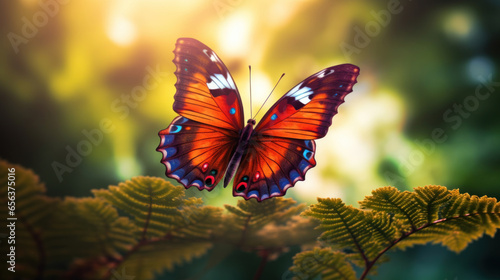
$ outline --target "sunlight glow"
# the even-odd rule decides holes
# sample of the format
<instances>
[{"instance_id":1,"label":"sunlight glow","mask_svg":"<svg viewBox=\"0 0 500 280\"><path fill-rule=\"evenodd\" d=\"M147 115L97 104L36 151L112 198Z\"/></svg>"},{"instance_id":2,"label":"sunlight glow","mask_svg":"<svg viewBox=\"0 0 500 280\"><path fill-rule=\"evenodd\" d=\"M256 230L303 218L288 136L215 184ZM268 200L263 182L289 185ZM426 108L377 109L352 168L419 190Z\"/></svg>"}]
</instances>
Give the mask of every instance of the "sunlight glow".
<instances>
[{"instance_id":1,"label":"sunlight glow","mask_svg":"<svg viewBox=\"0 0 500 280\"><path fill-rule=\"evenodd\" d=\"M257 113L257 111L262 105L272 89L273 85L267 75L263 74L263 72L252 68L252 102L253 114ZM272 95L265 106L262 109L258 116L257 115L257 120L263 117L267 109L273 103L273 99Z\"/></svg>"},{"instance_id":2,"label":"sunlight glow","mask_svg":"<svg viewBox=\"0 0 500 280\"><path fill-rule=\"evenodd\" d=\"M252 22L252 18L250 14L242 12L236 12L228 17L221 25L218 37L221 51L230 56L242 56L248 53L250 48L249 39L251 31Z\"/></svg>"},{"instance_id":3,"label":"sunlight glow","mask_svg":"<svg viewBox=\"0 0 500 280\"><path fill-rule=\"evenodd\" d=\"M121 46L125 46L131 44L135 40L136 36L136 27L131 21L124 17L120 16L112 16L108 24L107 29L107 33L109 38L115 43Z\"/></svg>"},{"instance_id":4,"label":"sunlight glow","mask_svg":"<svg viewBox=\"0 0 500 280\"><path fill-rule=\"evenodd\" d=\"M339 108L339 114L334 117L329 132L324 138L317 140L317 151L315 156L318 166L307 173L307 187L297 192L305 199L310 200L315 197L339 197L349 200L349 198L368 194L373 185L385 185L384 179L379 177L375 168L378 163L379 159L384 157L387 152L379 143L378 138L389 139L393 135L399 135L404 118L404 105L396 93L386 90L376 92L368 85L360 83L354 88L355 92L349 95L346 103ZM398 144L405 146L405 139L397 138ZM353 190L347 188L352 185L361 186L361 189ZM351 192L358 192L354 196Z\"/></svg>"}]
</instances>

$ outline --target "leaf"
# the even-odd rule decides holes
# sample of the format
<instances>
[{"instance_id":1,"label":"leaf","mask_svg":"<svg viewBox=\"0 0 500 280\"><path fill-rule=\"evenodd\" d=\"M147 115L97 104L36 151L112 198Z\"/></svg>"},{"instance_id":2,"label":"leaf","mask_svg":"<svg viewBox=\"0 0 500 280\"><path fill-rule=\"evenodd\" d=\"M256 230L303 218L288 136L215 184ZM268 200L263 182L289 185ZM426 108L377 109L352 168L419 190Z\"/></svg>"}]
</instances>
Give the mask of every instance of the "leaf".
<instances>
[{"instance_id":1,"label":"leaf","mask_svg":"<svg viewBox=\"0 0 500 280\"><path fill-rule=\"evenodd\" d=\"M373 273L376 264L386 260L384 253L395 246L401 249L414 245L430 243L441 244L456 252L460 252L471 242L485 234L493 236L500 225L500 203L494 198L472 196L466 193L461 195L457 190L450 191L441 186L427 186L416 188L411 192L406 191L402 192L392 187L384 187L373 191L371 196L366 197L360 204L363 210L357 209L351 206L347 206L339 199L326 199L318 198L318 203L310 206L303 214L319 221L322 232L318 240L325 249L331 250L328 254L344 253L344 259L351 263L364 268L360 279L364 279L369 273ZM306 256L327 254L319 249L313 251L307 251L295 259L295 271L306 271L308 275L326 275L336 264L320 266L315 265L309 270L304 265L304 261L300 261ZM344 279L336 273L334 279Z\"/></svg>"},{"instance_id":2,"label":"leaf","mask_svg":"<svg viewBox=\"0 0 500 280\"><path fill-rule=\"evenodd\" d=\"M426 222L425 217L422 212L421 204L420 206L414 198L414 193L408 192L409 191L399 192L395 187L385 187L374 190L372 196L366 197L365 200L360 202L361 209L370 209L385 212L391 215L394 215L396 219L400 220L404 226L404 230L413 229L417 228Z\"/></svg>"},{"instance_id":3,"label":"leaf","mask_svg":"<svg viewBox=\"0 0 500 280\"><path fill-rule=\"evenodd\" d=\"M142 279L152 279L156 273L160 273L165 269L173 269L174 265L189 261L193 258L206 253L213 245L211 239L216 228L220 226L222 215L222 209L211 206L201 206L201 199L185 198L184 188L180 186L174 186L163 179L150 177L136 177L117 186L112 186L107 190L93 190L94 194L130 215L136 226L135 235L138 243L117 259L108 271L108 275L122 271L126 271L128 275L136 276Z\"/></svg>"},{"instance_id":4,"label":"leaf","mask_svg":"<svg viewBox=\"0 0 500 280\"><path fill-rule=\"evenodd\" d=\"M199 241L165 240L162 240L157 242L146 244L136 251L124 262L117 268L113 269L113 272L119 272L125 270L129 276L144 280L149 279L153 279L158 275L164 273L165 270L173 270L176 265L180 265L191 261L195 258L204 255L212 246L212 242Z\"/></svg>"},{"instance_id":5,"label":"leaf","mask_svg":"<svg viewBox=\"0 0 500 280\"><path fill-rule=\"evenodd\" d=\"M226 210L230 213L224 216L224 226L219 236L232 244L249 249L258 247L262 248L269 247L279 247L278 244L286 247L292 244L296 245L295 241L307 239L312 242L313 238L309 233L312 231L313 224L306 221L300 221L296 219L305 206L304 204L297 204L293 199L279 197L267 200L260 202L254 200L239 200L237 206L225 205ZM287 243L281 236L278 236L278 232L288 231L292 229L297 230L297 235Z\"/></svg>"},{"instance_id":6,"label":"leaf","mask_svg":"<svg viewBox=\"0 0 500 280\"><path fill-rule=\"evenodd\" d=\"M103 256L110 258L117 258L124 252L129 249L137 243L133 233L138 228L126 217L119 217L117 210L101 199L93 198L80 198L80 199L68 197L64 201L57 215L54 216L54 223L50 230L50 234L46 239L51 248L48 255L61 260L67 259L69 255L75 258L95 258Z\"/></svg>"},{"instance_id":7,"label":"leaf","mask_svg":"<svg viewBox=\"0 0 500 280\"><path fill-rule=\"evenodd\" d=\"M334 251L329 248L319 249L321 248L314 248L313 250L300 253L294 256L294 265L289 269L293 272L294 278L292 279L312 279L317 276L321 276L321 279L327 280L332 279L338 279L349 280L356 279L355 273L352 267L348 262L345 254L337 251Z\"/></svg>"},{"instance_id":8,"label":"leaf","mask_svg":"<svg viewBox=\"0 0 500 280\"><path fill-rule=\"evenodd\" d=\"M321 222L319 227L323 232L319 238L319 241L328 245L339 246L345 250L356 253L362 261L367 261L370 255L377 252L373 245L378 243L373 243L371 239L374 231L366 220L365 213L361 210L355 208L351 206L347 206L339 199L324 199L318 198L318 203L312 206L302 214L315 218ZM381 224L377 229L384 230L383 221L381 218L378 223ZM377 216L370 216L372 224L378 224L374 220Z\"/></svg>"}]
</instances>

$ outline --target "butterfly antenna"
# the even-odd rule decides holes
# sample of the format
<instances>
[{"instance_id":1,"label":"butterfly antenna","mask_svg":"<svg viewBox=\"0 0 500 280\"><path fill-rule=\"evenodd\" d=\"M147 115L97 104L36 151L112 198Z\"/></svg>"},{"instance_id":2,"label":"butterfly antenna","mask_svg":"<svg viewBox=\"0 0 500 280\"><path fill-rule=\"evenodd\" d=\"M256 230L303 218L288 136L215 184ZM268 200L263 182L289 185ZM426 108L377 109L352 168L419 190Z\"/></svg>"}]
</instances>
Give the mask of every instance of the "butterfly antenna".
<instances>
[{"instance_id":1,"label":"butterfly antenna","mask_svg":"<svg viewBox=\"0 0 500 280\"><path fill-rule=\"evenodd\" d=\"M264 105L267 101L279 83L281 79L282 79L285 74L286 73L283 73L272 90L265 100L264 102L259 109L256 114L254 118L251 119L255 119L255 118L263 107Z\"/></svg>"},{"instance_id":2,"label":"butterfly antenna","mask_svg":"<svg viewBox=\"0 0 500 280\"><path fill-rule=\"evenodd\" d=\"M249 85L250 101L250 116L252 116L252 98L251 83L251 65L249 65Z\"/></svg>"}]
</instances>

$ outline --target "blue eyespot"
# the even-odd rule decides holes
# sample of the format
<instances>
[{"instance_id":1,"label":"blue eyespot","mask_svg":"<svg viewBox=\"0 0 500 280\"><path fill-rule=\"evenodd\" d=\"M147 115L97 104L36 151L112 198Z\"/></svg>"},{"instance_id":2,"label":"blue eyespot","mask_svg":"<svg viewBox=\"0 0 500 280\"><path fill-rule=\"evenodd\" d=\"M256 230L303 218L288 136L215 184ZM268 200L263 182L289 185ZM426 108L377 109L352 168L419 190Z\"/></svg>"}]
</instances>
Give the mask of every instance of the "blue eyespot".
<instances>
[{"instance_id":1,"label":"blue eyespot","mask_svg":"<svg viewBox=\"0 0 500 280\"><path fill-rule=\"evenodd\" d=\"M303 153L304 158L307 158L305 159L310 160L312 158L313 154L310 150L305 149Z\"/></svg>"},{"instance_id":2,"label":"blue eyespot","mask_svg":"<svg viewBox=\"0 0 500 280\"><path fill-rule=\"evenodd\" d=\"M187 73L188 69L187 68L184 69Z\"/></svg>"},{"instance_id":3,"label":"blue eyespot","mask_svg":"<svg viewBox=\"0 0 500 280\"><path fill-rule=\"evenodd\" d=\"M233 115L237 112L236 111L234 107L230 109L230 114Z\"/></svg>"},{"instance_id":4,"label":"blue eyespot","mask_svg":"<svg viewBox=\"0 0 500 280\"><path fill-rule=\"evenodd\" d=\"M340 88L344 87L342 86L344 85L339 85Z\"/></svg>"},{"instance_id":5,"label":"blue eyespot","mask_svg":"<svg viewBox=\"0 0 500 280\"><path fill-rule=\"evenodd\" d=\"M172 133L178 133L180 130L181 132L182 126L178 125L172 125L172 127L171 127L169 132Z\"/></svg>"},{"instance_id":6,"label":"blue eyespot","mask_svg":"<svg viewBox=\"0 0 500 280\"><path fill-rule=\"evenodd\" d=\"M277 119L277 115L275 114L274 113L271 117L271 121L272 119L273 121Z\"/></svg>"},{"instance_id":7,"label":"blue eyespot","mask_svg":"<svg viewBox=\"0 0 500 280\"><path fill-rule=\"evenodd\" d=\"M334 97L338 96L338 93L336 93L335 92Z\"/></svg>"},{"instance_id":8,"label":"blue eyespot","mask_svg":"<svg viewBox=\"0 0 500 280\"><path fill-rule=\"evenodd\" d=\"M188 62L188 59L186 58L183 60L186 62Z\"/></svg>"}]
</instances>

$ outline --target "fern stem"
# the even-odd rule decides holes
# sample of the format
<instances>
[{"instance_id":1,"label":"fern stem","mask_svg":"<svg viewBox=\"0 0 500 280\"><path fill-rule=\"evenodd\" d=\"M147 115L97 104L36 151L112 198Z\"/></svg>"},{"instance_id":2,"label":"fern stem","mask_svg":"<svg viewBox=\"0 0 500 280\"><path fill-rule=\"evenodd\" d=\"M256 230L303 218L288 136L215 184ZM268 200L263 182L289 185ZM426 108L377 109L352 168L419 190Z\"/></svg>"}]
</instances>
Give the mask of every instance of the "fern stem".
<instances>
[{"instance_id":1,"label":"fern stem","mask_svg":"<svg viewBox=\"0 0 500 280\"><path fill-rule=\"evenodd\" d=\"M267 263L269 255L269 252L266 250L261 251L262 254L261 261L255 275L254 274L253 280L259 280L261 277L264 269Z\"/></svg>"}]
</instances>

